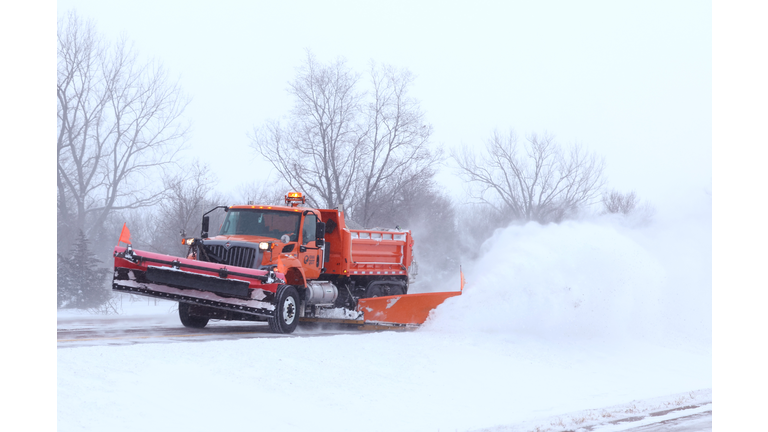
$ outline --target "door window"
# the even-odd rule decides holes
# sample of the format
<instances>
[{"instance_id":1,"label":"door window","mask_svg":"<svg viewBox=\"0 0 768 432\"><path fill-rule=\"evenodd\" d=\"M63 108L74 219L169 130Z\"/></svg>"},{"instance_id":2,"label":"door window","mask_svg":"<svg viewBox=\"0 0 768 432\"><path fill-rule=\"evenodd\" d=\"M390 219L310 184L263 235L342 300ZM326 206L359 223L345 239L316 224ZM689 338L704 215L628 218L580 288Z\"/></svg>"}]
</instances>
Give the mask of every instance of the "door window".
<instances>
[{"instance_id":1,"label":"door window","mask_svg":"<svg viewBox=\"0 0 768 432\"><path fill-rule=\"evenodd\" d=\"M307 214L304 220L302 231L302 244L306 245L308 243L316 240L316 230L317 220L316 215L312 214Z\"/></svg>"}]
</instances>

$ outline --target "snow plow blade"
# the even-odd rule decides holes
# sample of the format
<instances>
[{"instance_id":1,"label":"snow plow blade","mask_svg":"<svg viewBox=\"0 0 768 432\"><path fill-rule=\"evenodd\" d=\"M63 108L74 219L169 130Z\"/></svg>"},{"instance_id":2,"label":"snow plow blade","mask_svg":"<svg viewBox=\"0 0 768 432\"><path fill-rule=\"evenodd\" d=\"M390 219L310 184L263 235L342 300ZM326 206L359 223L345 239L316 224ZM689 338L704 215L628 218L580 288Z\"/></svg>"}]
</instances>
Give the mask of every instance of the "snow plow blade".
<instances>
[{"instance_id":1,"label":"snow plow blade","mask_svg":"<svg viewBox=\"0 0 768 432\"><path fill-rule=\"evenodd\" d=\"M279 273L200 261L135 250L117 246L114 251L115 260L114 265L113 290L145 296L201 305L264 317L273 317L275 313L271 301L284 276Z\"/></svg>"},{"instance_id":2,"label":"snow plow blade","mask_svg":"<svg viewBox=\"0 0 768 432\"><path fill-rule=\"evenodd\" d=\"M363 313L365 324L383 324L420 325L426 321L431 311L441 304L448 298L460 295L461 291L444 292L409 294L359 299L357 310Z\"/></svg>"}]
</instances>

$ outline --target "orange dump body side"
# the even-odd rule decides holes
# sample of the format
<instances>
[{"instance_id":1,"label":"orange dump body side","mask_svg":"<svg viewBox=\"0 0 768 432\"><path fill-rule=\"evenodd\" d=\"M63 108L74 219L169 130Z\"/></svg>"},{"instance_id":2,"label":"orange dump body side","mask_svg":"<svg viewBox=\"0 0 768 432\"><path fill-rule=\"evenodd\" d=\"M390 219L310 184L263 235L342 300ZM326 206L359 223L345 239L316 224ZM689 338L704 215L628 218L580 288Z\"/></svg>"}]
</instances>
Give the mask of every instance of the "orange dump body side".
<instances>
[{"instance_id":1,"label":"orange dump body side","mask_svg":"<svg viewBox=\"0 0 768 432\"><path fill-rule=\"evenodd\" d=\"M413 239L409 231L350 230L351 244L351 261L348 272L352 275L398 275L407 276L412 260Z\"/></svg>"},{"instance_id":2,"label":"orange dump body side","mask_svg":"<svg viewBox=\"0 0 768 432\"><path fill-rule=\"evenodd\" d=\"M320 209L322 220L328 227L325 234L325 240L328 251L327 262L325 263L326 273L346 276L365 275L407 276L413 259L412 250L414 243L410 231L362 230L349 229L345 225L343 212L336 210L328 210Z\"/></svg>"}]
</instances>

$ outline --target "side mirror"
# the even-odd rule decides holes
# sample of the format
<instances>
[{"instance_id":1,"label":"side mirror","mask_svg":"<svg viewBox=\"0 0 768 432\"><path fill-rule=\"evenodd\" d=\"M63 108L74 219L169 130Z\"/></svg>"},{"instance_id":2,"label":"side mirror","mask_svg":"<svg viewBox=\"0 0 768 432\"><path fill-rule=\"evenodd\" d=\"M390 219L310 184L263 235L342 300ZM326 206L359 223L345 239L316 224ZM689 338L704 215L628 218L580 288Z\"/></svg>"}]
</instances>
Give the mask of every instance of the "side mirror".
<instances>
[{"instance_id":1,"label":"side mirror","mask_svg":"<svg viewBox=\"0 0 768 432\"><path fill-rule=\"evenodd\" d=\"M316 229L316 240L320 240L324 239L325 229L326 229L326 225L324 222L318 221L317 220Z\"/></svg>"},{"instance_id":2,"label":"side mirror","mask_svg":"<svg viewBox=\"0 0 768 432\"><path fill-rule=\"evenodd\" d=\"M201 239L202 238L208 238L209 224L209 216L203 216L202 221Z\"/></svg>"}]
</instances>

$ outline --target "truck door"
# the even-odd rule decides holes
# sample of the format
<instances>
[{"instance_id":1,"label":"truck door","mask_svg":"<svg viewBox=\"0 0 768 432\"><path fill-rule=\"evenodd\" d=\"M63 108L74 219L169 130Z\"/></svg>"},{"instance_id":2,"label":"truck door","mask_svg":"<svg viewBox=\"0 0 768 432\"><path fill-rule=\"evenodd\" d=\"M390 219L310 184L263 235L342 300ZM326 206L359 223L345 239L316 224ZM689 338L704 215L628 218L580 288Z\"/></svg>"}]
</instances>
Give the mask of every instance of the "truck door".
<instances>
[{"instance_id":1,"label":"truck door","mask_svg":"<svg viewBox=\"0 0 768 432\"><path fill-rule=\"evenodd\" d=\"M316 246L317 234L316 236L317 219L316 215L311 213L307 213L304 218L302 228L299 258L301 262L307 279L315 279L319 277L323 263L323 251Z\"/></svg>"}]
</instances>

